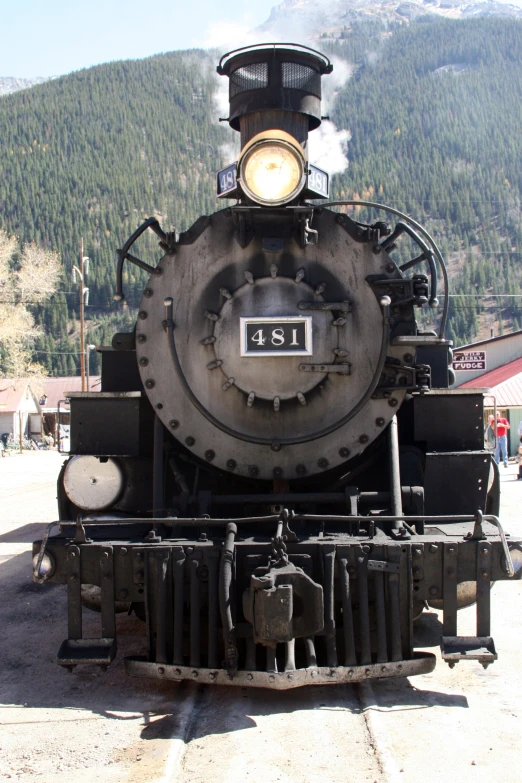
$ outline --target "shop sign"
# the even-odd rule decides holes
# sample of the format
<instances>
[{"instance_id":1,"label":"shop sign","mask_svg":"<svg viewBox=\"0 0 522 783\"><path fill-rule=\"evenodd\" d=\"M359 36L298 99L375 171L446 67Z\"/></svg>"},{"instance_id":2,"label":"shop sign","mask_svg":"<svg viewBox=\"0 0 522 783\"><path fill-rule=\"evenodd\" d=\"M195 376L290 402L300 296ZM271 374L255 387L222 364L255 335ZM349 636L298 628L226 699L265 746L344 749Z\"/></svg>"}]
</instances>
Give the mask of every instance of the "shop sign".
<instances>
[{"instance_id":1,"label":"shop sign","mask_svg":"<svg viewBox=\"0 0 522 783\"><path fill-rule=\"evenodd\" d=\"M454 351L453 368L456 371L465 371L486 370L486 351Z\"/></svg>"}]
</instances>

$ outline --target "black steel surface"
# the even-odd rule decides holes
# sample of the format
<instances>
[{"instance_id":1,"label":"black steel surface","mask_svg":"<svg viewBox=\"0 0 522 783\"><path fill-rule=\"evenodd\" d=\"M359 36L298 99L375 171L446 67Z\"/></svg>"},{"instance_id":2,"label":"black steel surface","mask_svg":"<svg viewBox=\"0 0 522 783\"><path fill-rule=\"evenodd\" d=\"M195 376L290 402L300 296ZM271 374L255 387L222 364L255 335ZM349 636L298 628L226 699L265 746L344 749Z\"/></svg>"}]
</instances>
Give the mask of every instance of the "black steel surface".
<instances>
[{"instance_id":1,"label":"black steel surface","mask_svg":"<svg viewBox=\"0 0 522 783\"><path fill-rule=\"evenodd\" d=\"M140 451L140 397L106 398L93 397L76 398L71 401L71 428L70 433L71 453L77 455L139 456Z\"/></svg>"},{"instance_id":2,"label":"black steel surface","mask_svg":"<svg viewBox=\"0 0 522 783\"><path fill-rule=\"evenodd\" d=\"M135 349L128 348L124 350L120 348L116 349L104 346L97 349L101 353L102 365L102 391L107 392L116 392L143 391L143 385L139 374Z\"/></svg>"},{"instance_id":3,"label":"black steel surface","mask_svg":"<svg viewBox=\"0 0 522 783\"><path fill-rule=\"evenodd\" d=\"M465 453L431 452L426 455L424 484L425 494L425 510L428 515L433 515L449 513L463 514L474 509L486 509L489 477L491 468L492 458L491 453L484 451L470 451Z\"/></svg>"},{"instance_id":4,"label":"black steel surface","mask_svg":"<svg viewBox=\"0 0 522 783\"><path fill-rule=\"evenodd\" d=\"M425 444L426 451L441 452L462 452L470 450L475 451L484 449L483 397L481 393L462 395L439 394L434 390L428 395L416 397L414 402L415 430L414 436L416 441Z\"/></svg>"}]
</instances>

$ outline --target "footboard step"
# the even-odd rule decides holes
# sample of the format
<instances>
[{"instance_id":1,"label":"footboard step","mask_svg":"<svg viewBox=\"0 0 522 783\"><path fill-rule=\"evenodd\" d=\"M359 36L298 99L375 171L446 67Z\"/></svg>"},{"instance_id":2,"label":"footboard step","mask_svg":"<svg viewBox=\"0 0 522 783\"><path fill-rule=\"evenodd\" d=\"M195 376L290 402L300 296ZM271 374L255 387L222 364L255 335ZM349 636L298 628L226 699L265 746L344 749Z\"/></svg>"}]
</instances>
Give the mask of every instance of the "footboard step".
<instances>
[{"instance_id":1,"label":"footboard step","mask_svg":"<svg viewBox=\"0 0 522 783\"><path fill-rule=\"evenodd\" d=\"M117 646L115 638L101 638L97 639L83 639L73 640L69 639L62 642L57 657L57 663L71 670L78 664L91 664L98 665L104 669L108 667L116 655Z\"/></svg>"},{"instance_id":2,"label":"footboard step","mask_svg":"<svg viewBox=\"0 0 522 783\"><path fill-rule=\"evenodd\" d=\"M493 638L488 636L484 637L441 636L441 649L442 657L449 665L452 669L460 660L475 660L481 663L484 668L497 659L497 655Z\"/></svg>"}]
</instances>

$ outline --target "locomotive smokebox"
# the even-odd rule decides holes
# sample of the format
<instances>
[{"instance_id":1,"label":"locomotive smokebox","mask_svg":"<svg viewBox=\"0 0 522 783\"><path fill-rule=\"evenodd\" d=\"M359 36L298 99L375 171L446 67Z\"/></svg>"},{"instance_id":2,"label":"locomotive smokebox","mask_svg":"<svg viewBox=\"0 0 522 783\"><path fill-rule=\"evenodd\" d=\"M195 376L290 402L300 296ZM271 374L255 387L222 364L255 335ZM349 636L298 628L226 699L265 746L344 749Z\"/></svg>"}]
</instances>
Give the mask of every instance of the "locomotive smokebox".
<instances>
[{"instance_id":1,"label":"locomotive smokebox","mask_svg":"<svg viewBox=\"0 0 522 783\"><path fill-rule=\"evenodd\" d=\"M285 131L295 138L305 150L309 131L317 128L321 123L321 75L331 73L333 67L328 58L315 50L295 44L261 44L236 50L223 55L217 68L218 74L229 76L229 97L230 103L229 124L235 130L240 131L242 148L255 135L265 130L277 128Z\"/></svg>"}]
</instances>

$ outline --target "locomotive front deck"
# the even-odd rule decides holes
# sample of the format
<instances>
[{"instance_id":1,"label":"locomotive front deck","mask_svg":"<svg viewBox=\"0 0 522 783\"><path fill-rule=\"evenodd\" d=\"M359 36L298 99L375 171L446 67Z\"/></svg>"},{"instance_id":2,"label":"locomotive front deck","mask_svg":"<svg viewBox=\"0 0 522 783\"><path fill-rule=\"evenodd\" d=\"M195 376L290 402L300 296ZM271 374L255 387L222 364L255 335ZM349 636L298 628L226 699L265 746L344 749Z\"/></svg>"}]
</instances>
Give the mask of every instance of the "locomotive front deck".
<instances>
[{"instance_id":1,"label":"locomotive front deck","mask_svg":"<svg viewBox=\"0 0 522 783\"><path fill-rule=\"evenodd\" d=\"M451 665L462 659L476 659L486 666L497 658L490 632L490 583L514 575L509 545L495 517L438 517L408 520L420 529L408 540L385 535L381 527L393 519L282 513L230 521L211 518L108 521L61 523L62 534L34 547L36 557L45 550L56 566L48 582L67 582L69 635L58 653L58 663L69 668L84 662L107 666L116 654L116 599L120 610L132 607L145 621L146 655L125 659L126 672L134 676L282 689L311 684L329 684L427 673L435 668L435 655L413 649L413 621L426 602L444 601L442 654ZM82 584L99 586L101 621L100 639L82 639ZM463 595L477 602L477 637L457 636L457 607ZM311 534L300 534L306 526Z\"/></svg>"}]
</instances>

